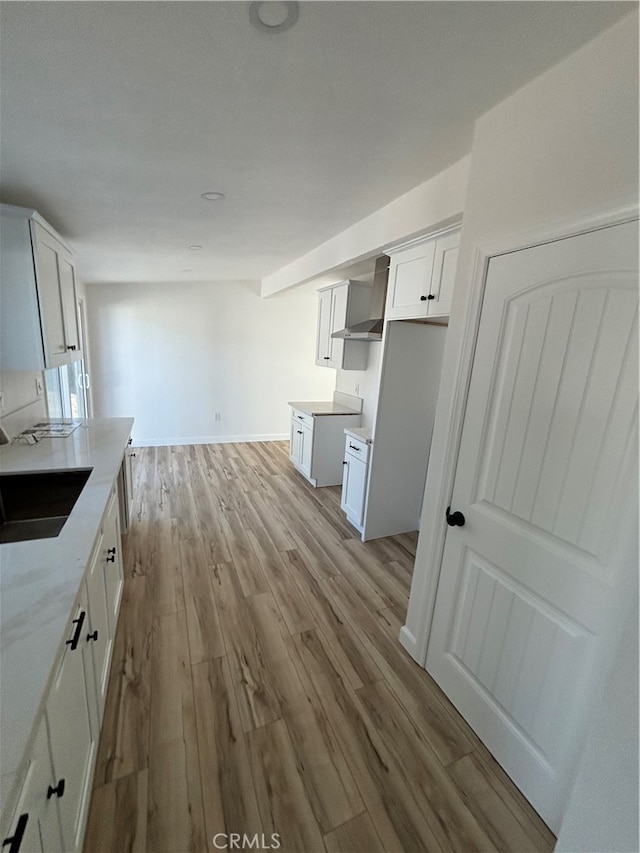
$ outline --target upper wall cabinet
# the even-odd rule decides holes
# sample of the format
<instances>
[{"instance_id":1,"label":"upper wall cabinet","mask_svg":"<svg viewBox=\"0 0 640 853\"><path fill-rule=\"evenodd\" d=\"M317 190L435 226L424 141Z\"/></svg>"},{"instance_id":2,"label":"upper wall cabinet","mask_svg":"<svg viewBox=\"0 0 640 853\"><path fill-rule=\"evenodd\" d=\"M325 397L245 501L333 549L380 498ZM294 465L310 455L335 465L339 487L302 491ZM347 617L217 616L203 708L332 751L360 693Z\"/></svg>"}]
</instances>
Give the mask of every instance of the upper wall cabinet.
<instances>
[{"instance_id":1,"label":"upper wall cabinet","mask_svg":"<svg viewBox=\"0 0 640 853\"><path fill-rule=\"evenodd\" d=\"M70 249L56 233L34 210L0 204L0 362L4 370L40 370L66 364L81 357L77 310L75 269Z\"/></svg>"},{"instance_id":2,"label":"upper wall cabinet","mask_svg":"<svg viewBox=\"0 0 640 853\"><path fill-rule=\"evenodd\" d=\"M369 318L369 309L372 289L368 283L356 281L347 281L330 287L319 290L319 304L316 355L316 365L335 369L358 370L366 370L368 351L367 344L363 342L332 338L332 334L356 323L363 322Z\"/></svg>"},{"instance_id":3,"label":"upper wall cabinet","mask_svg":"<svg viewBox=\"0 0 640 853\"><path fill-rule=\"evenodd\" d=\"M431 239L399 248L390 253L390 266L385 317L390 320L447 317L450 313L460 237L460 230L456 229Z\"/></svg>"}]
</instances>

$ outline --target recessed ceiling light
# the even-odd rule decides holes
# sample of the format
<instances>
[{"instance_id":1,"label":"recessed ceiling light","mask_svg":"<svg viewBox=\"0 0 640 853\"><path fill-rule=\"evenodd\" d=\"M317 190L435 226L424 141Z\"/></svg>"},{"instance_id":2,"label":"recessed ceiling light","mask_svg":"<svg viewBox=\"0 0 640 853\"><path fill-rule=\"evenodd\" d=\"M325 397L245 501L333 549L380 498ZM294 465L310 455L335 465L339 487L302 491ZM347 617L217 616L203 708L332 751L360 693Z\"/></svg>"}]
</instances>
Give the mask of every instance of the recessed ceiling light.
<instances>
[{"instance_id":1,"label":"recessed ceiling light","mask_svg":"<svg viewBox=\"0 0 640 853\"><path fill-rule=\"evenodd\" d=\"M209 191L201 194L201 199L209 201L219 201L224 200L225 196L222 192L214 191Z\"/></svg>"},{"instance_id":2,"label":"recessed ceiling light","mask_svg":"<svg viewBox=\"0 0 640 853\"><path fill-rule=\"evenodd\" d=\"M194 251L201 250L202 248L202 246L201 245L193 244L188 247L188 249Z\"/></svg>"},{"instance_id":3,"label":"recessed ceiling light","mask_svg":"<svg viewBox=\"0 0 640 853\"><path fill-rule=\"evenodd\" d=\"M271 33L279 33L288 30L296 23L299 13L299 2L279 2L279 0L259 0L259 2L250 2L249 15L251 23L259 30Z\"/></svg>"}]
</instances>

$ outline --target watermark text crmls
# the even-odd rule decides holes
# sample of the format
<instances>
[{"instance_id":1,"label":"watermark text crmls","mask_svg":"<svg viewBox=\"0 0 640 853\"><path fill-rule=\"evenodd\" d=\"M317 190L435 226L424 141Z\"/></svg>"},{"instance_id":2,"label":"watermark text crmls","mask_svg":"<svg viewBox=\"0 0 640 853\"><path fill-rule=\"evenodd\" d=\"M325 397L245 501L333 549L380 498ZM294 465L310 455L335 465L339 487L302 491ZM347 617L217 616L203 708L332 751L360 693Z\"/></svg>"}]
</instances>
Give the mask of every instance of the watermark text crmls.
<instances>
[{"instance_id":1,"label":"watermark text crmls","mask_svg":"<svg viewBox=\"0 0 640 853\"><path fill-rule=\"evenodd\" d=\"M245 833L216 833L213 837L213 844L216 849L242 850L247 849L262 850L279 849L281 845L279 833L272 833L269 835L255 833L252 836Z\"/></svg>"}]
</instances>

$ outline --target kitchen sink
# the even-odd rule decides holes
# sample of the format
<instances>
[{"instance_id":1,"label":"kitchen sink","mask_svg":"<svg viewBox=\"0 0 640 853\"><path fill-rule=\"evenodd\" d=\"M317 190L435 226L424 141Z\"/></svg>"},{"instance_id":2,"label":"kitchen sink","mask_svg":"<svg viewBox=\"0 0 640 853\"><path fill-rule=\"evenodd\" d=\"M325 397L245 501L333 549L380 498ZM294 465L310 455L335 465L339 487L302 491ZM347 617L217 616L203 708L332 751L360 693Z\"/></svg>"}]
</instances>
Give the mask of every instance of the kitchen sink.
<instances>
[{"instance_id":1,"label":"kitchen sink","mask_svg":"<svg viewBox=\"0 0 640 853\"><path fill-rule=\"evenodd\" d=\"M5 543L57 537L66 522L93 469L84 469L62 470L28 473L0 474L0 543Z\"/></svg>"}]
</instances>

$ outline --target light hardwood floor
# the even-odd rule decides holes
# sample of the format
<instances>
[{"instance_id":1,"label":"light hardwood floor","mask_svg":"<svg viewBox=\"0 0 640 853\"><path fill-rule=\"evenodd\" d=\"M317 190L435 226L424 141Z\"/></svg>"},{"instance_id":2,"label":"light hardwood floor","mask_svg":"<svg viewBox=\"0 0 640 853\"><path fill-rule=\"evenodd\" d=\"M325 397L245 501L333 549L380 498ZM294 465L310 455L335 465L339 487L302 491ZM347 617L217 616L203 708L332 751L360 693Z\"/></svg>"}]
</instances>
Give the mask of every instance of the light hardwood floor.
<instances>
[{"instance_id":1,"label":"light hardwood floor","mask_svg":"<svg viewBox=\"0 0 640 853\"><path fill-rule=\"evenodd\" d=\"M278 832L282 851L550 851L555 839L428 675L409 658L396 640L406 611L416 540L412 533L362 544L341 513L339 488L312 489L290 466L286 442L137 449L135 463L135 520L125 545L125 582L84 851L215 852L226 840L215 833L263 834L265 847Z\"/></svg>"}]
</instances>

